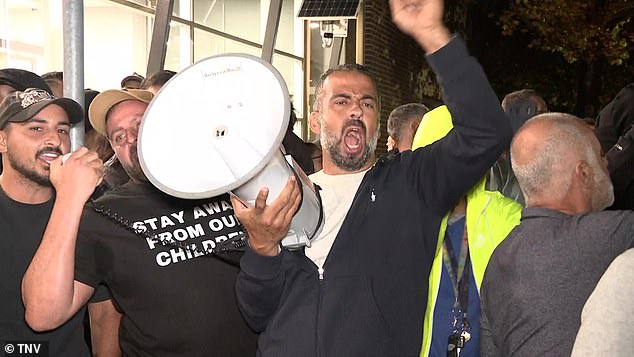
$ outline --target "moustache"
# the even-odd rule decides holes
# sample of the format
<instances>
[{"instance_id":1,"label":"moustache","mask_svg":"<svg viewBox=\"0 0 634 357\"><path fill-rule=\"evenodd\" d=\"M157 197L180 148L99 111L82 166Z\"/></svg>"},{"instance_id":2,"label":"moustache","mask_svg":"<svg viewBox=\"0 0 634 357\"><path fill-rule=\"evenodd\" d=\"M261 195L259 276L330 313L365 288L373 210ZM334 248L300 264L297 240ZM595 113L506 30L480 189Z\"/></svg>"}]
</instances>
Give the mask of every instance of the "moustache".
<instances>
[{"instance_id":1,"label":"moustache","mask_svg":"<svg viewBox=\"0 0 634 357\"><path fill-rule=\"evenodd\" d=\"M45 153L55 153L59 155L60 156L64 155L59 147L46 147L37 151L36 156L36 158Z\"/></svg>"},{"instance_id":2,"label":"moustache","mask_svg":"<svg viewBox=\"0 0 634 357\"><path fill-rule=\"evenodd\" d=\"M130 154L130 158L133 160L138 160L138 155L137 146L135 143L134 145L130 145L129 150Z\"/></svg>"},{"instance_id":3,"label":"moustache","mask_svg":"<svg viewBox=\"0 0 634 357\"><path fill-rule=\"evenodd\" d=\"M364 132L368 133L367 132L367 128L365 124L362 120L358 119L352 119L346 122L345 122L342 128L342 131L344 131L348 128L352 126L357 126L362 128Z\"/></svg>"}]
</instances>

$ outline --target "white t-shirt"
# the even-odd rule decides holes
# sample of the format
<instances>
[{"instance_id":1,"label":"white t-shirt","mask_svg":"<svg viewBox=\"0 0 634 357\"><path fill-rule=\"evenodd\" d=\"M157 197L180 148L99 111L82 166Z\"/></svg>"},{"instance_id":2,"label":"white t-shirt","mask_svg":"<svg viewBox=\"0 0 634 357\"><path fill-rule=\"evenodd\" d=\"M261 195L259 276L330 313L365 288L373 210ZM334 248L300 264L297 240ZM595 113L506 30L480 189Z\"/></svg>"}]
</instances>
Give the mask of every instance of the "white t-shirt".
<instances>
[{"instance_id":1,"label":"white t-shirt","mask_svg":"<svg viewBox=\"0 0 634 357\"><path fill-rule=\"evenodd\" d=\"M310 180L323 188L320 192L324 214L324 226L316 241L312 243L310 247L305 247L305 253L321 270L347 213L351 206L354 197L367 170L358 173L339 175L329 175L319 171L309 176Z\"/></svg>"}]
</instances>

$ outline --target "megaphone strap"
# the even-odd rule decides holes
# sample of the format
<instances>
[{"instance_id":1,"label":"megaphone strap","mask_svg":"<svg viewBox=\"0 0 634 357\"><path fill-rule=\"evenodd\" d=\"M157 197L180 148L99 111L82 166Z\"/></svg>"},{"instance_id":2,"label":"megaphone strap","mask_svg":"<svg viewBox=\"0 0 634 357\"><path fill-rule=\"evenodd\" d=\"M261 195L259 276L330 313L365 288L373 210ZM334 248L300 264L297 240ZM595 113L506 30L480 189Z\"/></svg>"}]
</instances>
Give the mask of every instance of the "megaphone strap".
<instances>
[{"instance_id":1,"label":"megaphone strap","mask_svg":"<svg viewBox=\"0 0 634 357\"><path fill-rule=\"evenodd\" d=\"M315 190L314 189L317 198L319 207L320 207L319 212L319 217L317 222L316 223L314 231L313 229L313 233L309 238L310 241L314 238L318 231L318 229L321 225L323 221L324 217L324 213L322 200L320 192L323 189L317 184L313 183Z\"/></svg>"}]
</instances>

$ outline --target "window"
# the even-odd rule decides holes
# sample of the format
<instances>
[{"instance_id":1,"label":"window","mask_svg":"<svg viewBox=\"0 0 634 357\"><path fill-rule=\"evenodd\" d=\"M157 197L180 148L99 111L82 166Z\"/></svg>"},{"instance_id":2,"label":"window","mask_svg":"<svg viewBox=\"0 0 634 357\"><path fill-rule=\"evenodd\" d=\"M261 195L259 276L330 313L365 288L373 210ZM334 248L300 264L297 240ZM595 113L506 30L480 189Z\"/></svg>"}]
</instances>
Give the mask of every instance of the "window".
<instances>
[{"instance_id":1,"label":"window","mask_svg":"<svg viewBox=\"0 0 634 357\"><path fill-rule=\"evenodd\" d=\"M203 58L223 53L245 53L260 56L268 15L270 0L175 0L173 12L174 16L170 25L165 64L166 69L178 71ZM135 72L145 75L152 36L155 8L158 0L84 0L84 71L85 87L101 91L119 87L121 79ZM62 0L0 0L0 68L13 67L25 69L40 74L50 71L62 71L64 66ZM273 63L285 80L299 117L303 117L304 87L303 60L304 53L304 23L295 17L302 0L283 0L276 47L281 53L274 54Z\"/></svg>"}]
</instances>

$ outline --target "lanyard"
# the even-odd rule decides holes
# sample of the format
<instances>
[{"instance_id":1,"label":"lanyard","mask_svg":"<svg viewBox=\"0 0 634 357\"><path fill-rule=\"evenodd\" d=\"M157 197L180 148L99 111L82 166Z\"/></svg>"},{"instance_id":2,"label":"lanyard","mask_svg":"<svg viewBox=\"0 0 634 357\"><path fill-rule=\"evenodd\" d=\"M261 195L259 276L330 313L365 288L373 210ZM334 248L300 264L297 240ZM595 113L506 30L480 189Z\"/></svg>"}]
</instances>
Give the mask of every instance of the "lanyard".
<instances>
[{"instance_id":1,"label":"lanyard","mask_svg":"<svg viewBox=\"0 0 634 357\"><path fill-rule=\"evenodd\" d=\"M450 239L446 232L443 247L443 262L448 272L451 281L455 296L454 309L463 311L465 317L468 304L468 285L470 278L470 268L468 240L466 221L465 221L462 244L458 262L456 259L454 250Z\"/></svg>"}]
</instances>

